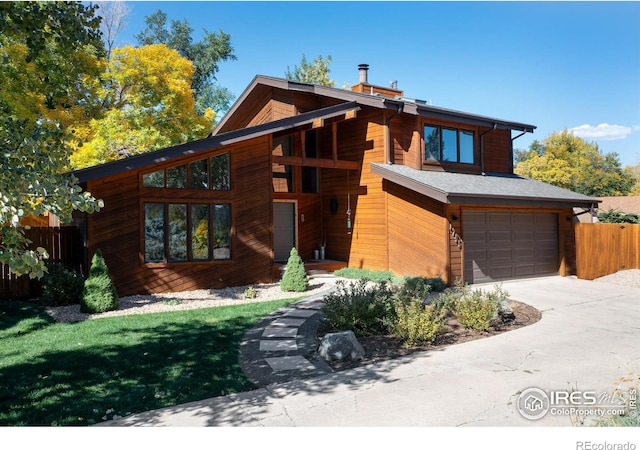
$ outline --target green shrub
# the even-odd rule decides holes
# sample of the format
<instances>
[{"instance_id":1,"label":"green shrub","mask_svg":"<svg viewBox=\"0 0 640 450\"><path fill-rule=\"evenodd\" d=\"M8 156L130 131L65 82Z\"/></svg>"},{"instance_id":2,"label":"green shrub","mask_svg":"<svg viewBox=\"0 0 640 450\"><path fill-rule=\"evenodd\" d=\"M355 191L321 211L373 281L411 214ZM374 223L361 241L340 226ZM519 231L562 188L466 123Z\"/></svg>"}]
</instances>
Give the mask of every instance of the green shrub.
<instances>
[{"instance_id":1,"label":"green shrub","mask_svg":"<svg viewBox=\"0 0 640 450\"><path fill-rule=\"evenodd\" d=\"M243 298L246 299L253 299L257 298L257 294L258 295L256 290L253 286L249 286L244 292L243 294Z\"/></svg>"},{"instance_id":2,"label":"green shrub","mask_svg":"<svg viewBox=\"0 0 640 450\"><path fill-rule=\"evenodd\" d=\"M283 275L280 284L281 290L285 292L305 292L308 288L308 277L302 260L295 247L291 249L289 258Z\"/></svg>"},{"instance_id":3,"label":"green shrub","mask_svg":"<svg viewBox=\"0 0 640 450\"><path fill-rule=\"evenodd\" d=\"M468 285L457 289L457 297L453 307L453 311L458 321L467 328L480 331L488 329L491 325L493 320L498 316L498 312L502 302L507 299L508 293L499 286L494 287L494 291L486 292L480 289L471 290Z\"/></svg>"},{"instance_id":4,"label":"green shrub","mask_svg":"<svg viewBox=\"0 0 640 450\"><path fill-rule=\"evenodd\" d=\"M404 277L400 290L400 298L418 298L423 299L427 297L427 295L433 292L441 292L445 290L446 285L440 277L431 278L425 277Z\"/></svg>"},{"instance_id":5,"label":"green shrub","mask_svg":"<svg viewBox=\"0 0 640 450\"><path fill-rule=\"evenodd\" d=\"M99 313L117 309L119 304L119 300L114 283L109 273L106 263L100 250L98 248L92 259L89 275L84 284L81 306L81 311L87 313Z\"/></svg>"},{"instance_id":6,"label":"green shrub","mask_svg":"<svg viewBox=\"0 0 640 450\"><path fill-rule=\"evenodd\" d=\"M388 271L373 271L368 269L350 268L343 268L335 271L333 275L340 277L359 280L361 279L369 281L378 282L388 282L390 283L395 279L392 273Z\"/></svg>"},{"instance_id":7,"label":"green shrub","mask_svg":"<svg viewBox=\"0 0 640 450\"><path fill-rule=\"evenodd\" d=\"M53 263L47 265L48 271L43 278L43 282L42 286L43 292L43 299L50 303L60 306L80 303L82 296L84 281L83 277L77 272L67 269L62 263Z\"/></svg>"},{"instance_id":8,"label":"green shrub","mask_svg":"<svg viewBox=\"0 0 640 450\"><path fill-rule=\"evenodd\" d=\"M361 336L388 332L389 325L395 321L395 312L393 304L393 292L385 282L367 286L367 280L361 279L347 284L341 280L336 283L336 290L325 297L322 309L326 320L333 328L341 331L351 330L357 335Z\"/></svg>"},{"instance_id":9,"label":"green shrub","mask_svg":"<svg viewBox=\"0 0 640 450\"><path fill-rule=\"evenodd\" d=\"M424 305L421 300L411 299L412 300L398 301L395 306L396 318L392 328L395 335L403 341L406 345L429 344L433 342L443 327L446 311L434 305Z\"/></svg>"}]
</instances>

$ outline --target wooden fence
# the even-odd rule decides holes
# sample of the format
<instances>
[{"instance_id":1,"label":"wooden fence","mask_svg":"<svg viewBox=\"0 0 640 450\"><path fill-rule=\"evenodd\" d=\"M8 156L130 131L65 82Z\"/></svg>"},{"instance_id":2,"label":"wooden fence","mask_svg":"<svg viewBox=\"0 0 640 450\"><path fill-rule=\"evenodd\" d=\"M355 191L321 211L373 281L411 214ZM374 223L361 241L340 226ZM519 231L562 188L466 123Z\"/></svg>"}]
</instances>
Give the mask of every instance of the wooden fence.
<instances>
[{"instance_id":1,"label":"wooden fence","mask_svg":"<svg viewBox=\"0 0 640 450\"><path fill-rule=\"evenodd\" d=\"M576 265L578 278L591 280L596 278L614 273L620 270L635 269L640 269L640 224L581 223L577 223L575 228L576 250Z\"/></svg>"},{"instance_id":2,"label":"wooden fence","mask_svg":"<svg viewBox=\"0 0 640 450\"><path fill-rule=\"evenodd\" d=\"M25 236L32 241L29 248L34 249L38 247L44 247L49 254L48 262L63 263L70 268L84 272L85 261L83 240L79 228L71 226L64 227L33 227L25 231ZM0 263L0 300L25 298L39 296L41 292L41 283L38 279L32 280L27 276L17 276L9 272L8 266Z\"/></svg>"}]
</instances>

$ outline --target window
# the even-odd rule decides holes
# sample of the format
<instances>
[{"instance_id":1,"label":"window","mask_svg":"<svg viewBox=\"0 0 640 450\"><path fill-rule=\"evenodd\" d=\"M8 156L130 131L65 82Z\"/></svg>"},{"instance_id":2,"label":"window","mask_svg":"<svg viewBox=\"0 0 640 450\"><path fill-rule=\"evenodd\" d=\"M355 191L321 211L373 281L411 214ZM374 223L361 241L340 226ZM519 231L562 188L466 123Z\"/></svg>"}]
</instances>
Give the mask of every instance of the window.
<instances>
[{"instance_id":1,"label":"window","mask_svg":"<svg viewBox=\"0 0 640 450\"><path fill-rule=\"evenodd\" d=\"M294 166L288 165L273 163L272 166L272 180L273 192L284 193L290 193L295 192ZM293 143L291 135L273 139L273 147L272 154L275 156L293 156Z\"/></svg>"},{"instance_id":2,"label":"window","mask_svg":"<svg viewBox=\"0 0 640 450\"><path fill-rule=\"evenodd\" d=\"M475 160L474 143L474 131L451 128L429 125L425 125L424 130L424 159L426 160L470 164L474 164Z\"/></svg>"},{"instance_id":3,"label":"window","mask_svg":"<svg viewBox=\"0 0 640 450\"><path fill-rule=\"evenodd\" d=\"M192 189L231 190L230 173L230 157L229 153L224 153L213 157L192 162L187 165L186 164L146 174L143 174L143 186L150 188Z\"/></svg>"},{"instance_id":4,"label":"window","mask_svg":"<svg viewBox=\"0 0 640 450\"><path fill-rule=\"evenodd\" d=\"M144 203L144 259L147 263L222 260L231 259L231 209L229 204Z\"/></svg>"},{"instance_id":5,"label":"window","mask_svg":"<svg viewBox=\"0 0 640 450\"><path fill-rule=\"evenodd\" d=\"M301 187L303 193L319 193L318 182L318 175L319 169L315 167L302 166L302 174ZM319 133L315 130L310 130L305 132L305 158L318 158L319 138Z\"/></svg>"}]
</instances>

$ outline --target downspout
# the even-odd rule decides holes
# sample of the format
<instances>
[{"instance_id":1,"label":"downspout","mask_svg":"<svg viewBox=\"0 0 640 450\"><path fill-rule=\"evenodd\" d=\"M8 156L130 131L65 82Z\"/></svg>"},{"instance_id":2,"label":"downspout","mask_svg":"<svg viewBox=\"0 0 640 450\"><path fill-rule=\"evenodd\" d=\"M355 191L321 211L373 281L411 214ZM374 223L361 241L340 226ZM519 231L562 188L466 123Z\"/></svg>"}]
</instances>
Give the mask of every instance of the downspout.
<instances>
[{"instance_id":1,"label":"downspout","mask_svg":"<svg viewBox=\"0 0 640 450\"><path fill-rule=\"evenodd\" d=\"M513 150L513 142L520 137L527 133L526 129L525 131L516 136L511 139L511 150L510 148L511 156L511 171L513 174L514 169L513 164L514 157Z\"/></svg>"},{"instance_id":2,"label":"downspout","mask_svg":"<svg viewBox=\"0 0 640 450\"><path fill-rule=\"evenodd\" d=\"M391 120L401 113L403 112L404 103L400 103L397 110L389 117L387 118L385 123L387 136L385 146L386 147L387 163L391 165L395 162L392 154L393 149L392 148L391 141L390 124Z\"/></svg>"},{"instance_id":3,"label":"downspout","mask_svg":"<svg viewBox=\"0 0 640 450\"><path fill-rule=\"evenodd\" d=\"M492 128L480 134L480 163L481 173L484 177L485 174L484 165L484 136L489 133L496 130L497 128L497 123L494 123Z\"/></svg>"}]
</instances>

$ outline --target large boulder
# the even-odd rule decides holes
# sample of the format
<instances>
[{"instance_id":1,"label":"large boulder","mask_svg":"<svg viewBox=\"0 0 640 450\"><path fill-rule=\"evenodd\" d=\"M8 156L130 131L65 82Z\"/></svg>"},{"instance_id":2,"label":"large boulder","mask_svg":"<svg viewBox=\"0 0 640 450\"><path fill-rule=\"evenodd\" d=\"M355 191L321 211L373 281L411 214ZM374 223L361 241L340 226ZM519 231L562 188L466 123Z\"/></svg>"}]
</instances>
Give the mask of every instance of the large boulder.
<instances>
[{"instance_id":1,"label":"large boulder","mask_svg":"<svg viewBox=\"0 0 640 450\"><path fill-rule=\"evenodd\" d=\"M365 352L352 330L334 333L329 333L324 336L319 346L319 353L321 357L328 361L337 361L349 359L352 360L360 360L364 358Z\"/></svg>"}]
</instances>

